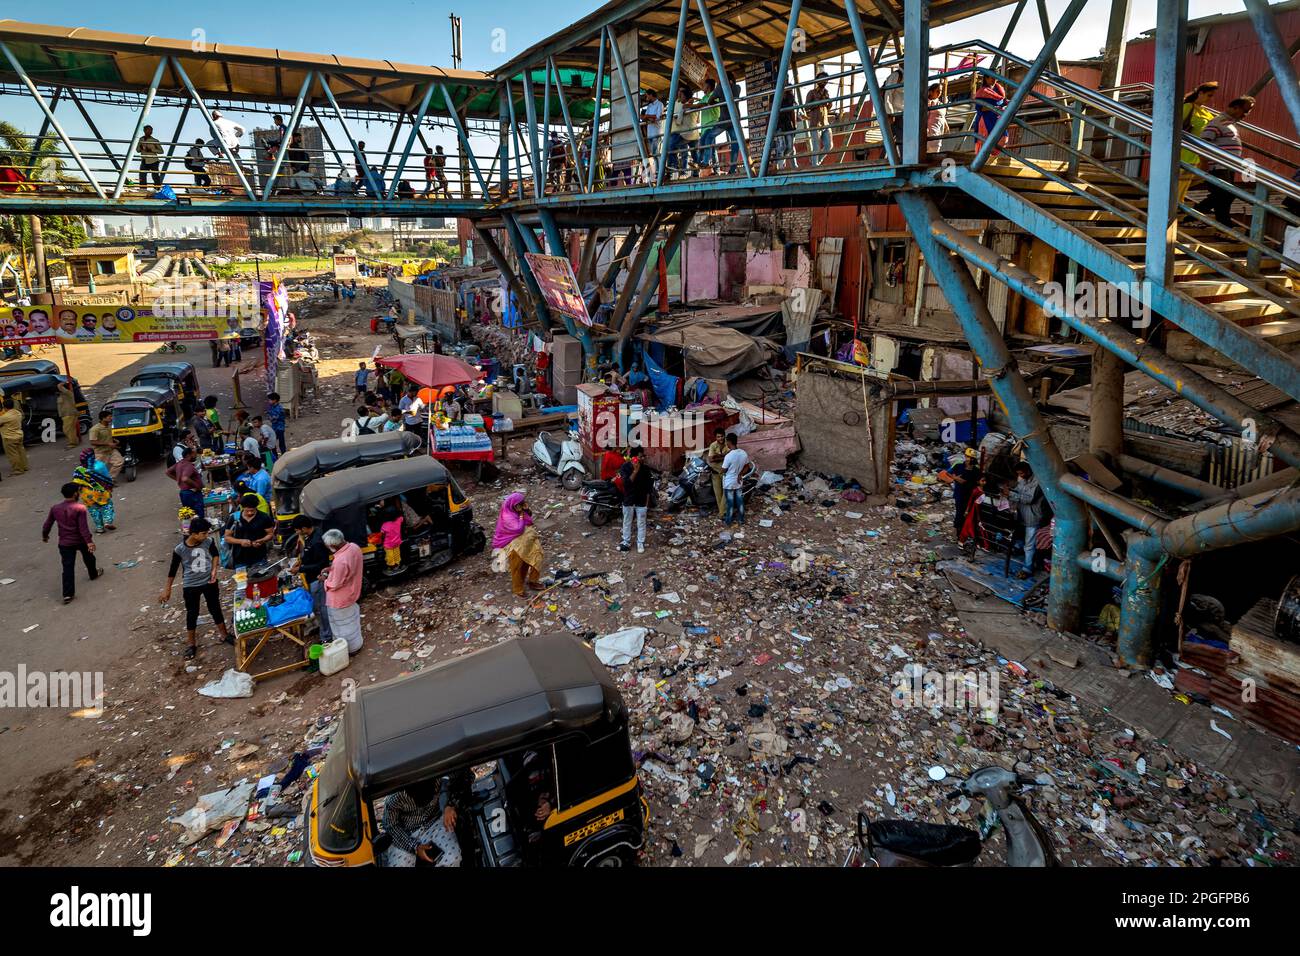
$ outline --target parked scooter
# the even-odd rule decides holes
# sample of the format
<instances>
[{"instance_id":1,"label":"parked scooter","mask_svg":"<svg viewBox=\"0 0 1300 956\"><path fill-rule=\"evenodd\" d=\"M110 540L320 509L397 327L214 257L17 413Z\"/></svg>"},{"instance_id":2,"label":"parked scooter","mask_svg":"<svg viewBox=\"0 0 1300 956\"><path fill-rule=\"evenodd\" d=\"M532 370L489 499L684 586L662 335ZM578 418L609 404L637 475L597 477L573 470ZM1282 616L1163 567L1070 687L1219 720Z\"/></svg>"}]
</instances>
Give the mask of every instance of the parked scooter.
<instances>
[{"instance_id":1,"label":"parked scooter","mask_svg":"<svg viewBox=\"0 0 1300 956\"><path fill-rule=\"evenodd\" d=\"M983 841L999 821L1004 828L1008 847L1006 865L1013 867L1051 867L1060 866L1051 848L1051 840L1047 832L1013 791L1016 785L1031 786L1035 780L995 766L978 769L947 797L951 800L963 795L980 798L985 802L981 820L987 822L981 833L966 827L904 820L871 820L859 810L857 821L859 847L852 849L844 866L912 867L956 867L973 865L983 847Z\"/></svg>"},{"instance_id":2,"label":"parked scooter","mask_svg":"<svg viewBox=\"0 0 1300 956\"><path fill-rule=\"evenodd\" d=\"M688 504L705 509L716 510L717 505L712 482L712 472L703 454L688 456L683 469L666 502L666 512L675 513ZM759 483L760 471L751 460L741 474L742 499L748 502Z\"/></svg>"},{"instance_id":3,"label":"parked scooter","mask_svg":"<svg viewBox=\"0 0 1300 956\"><path fill-rule=\"evenodd\" d=\"M564 488L573 491L581 487L588 476L586 467L583 463L580 442L568 437L561 439L553 436L548 432L539 432L532 449L534 459L546 472L560 477Z\"/></svg>"}]
</instances>

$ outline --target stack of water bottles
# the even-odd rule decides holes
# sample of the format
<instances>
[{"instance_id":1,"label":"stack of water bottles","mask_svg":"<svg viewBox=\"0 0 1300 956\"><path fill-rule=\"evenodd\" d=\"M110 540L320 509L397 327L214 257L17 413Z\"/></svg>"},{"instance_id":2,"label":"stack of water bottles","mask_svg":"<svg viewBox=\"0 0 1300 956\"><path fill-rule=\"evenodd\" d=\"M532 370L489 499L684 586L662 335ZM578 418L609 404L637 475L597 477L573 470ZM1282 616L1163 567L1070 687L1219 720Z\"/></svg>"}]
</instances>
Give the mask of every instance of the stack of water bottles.
<instances>
[{"instance_id":1,"label":"stack of water bottles","mask_svg":"<svg viewBox=\"0 0 1300 956\"><path fill-rule=\"evenodd\" d=\"M454 452L472 452L487 451L491 449L491 439L486 433L468 425L452 425L446 428L435 431L435 443L437 451Z\"/></svg>"}]
</instances>

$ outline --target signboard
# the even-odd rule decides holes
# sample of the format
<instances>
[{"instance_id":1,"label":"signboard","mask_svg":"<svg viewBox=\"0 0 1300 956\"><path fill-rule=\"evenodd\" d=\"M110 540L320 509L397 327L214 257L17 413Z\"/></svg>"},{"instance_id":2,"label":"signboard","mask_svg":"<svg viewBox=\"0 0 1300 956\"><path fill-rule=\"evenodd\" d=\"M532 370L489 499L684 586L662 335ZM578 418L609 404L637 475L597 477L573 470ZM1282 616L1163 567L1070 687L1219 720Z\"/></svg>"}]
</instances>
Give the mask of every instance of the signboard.
<instances>
[{"instance_id":1,"label":"signboard","mask_svg":"<svg viewBox=\"0 0 1300 956\"><path fill-rule=\"evenodd\" d=\"M681 77L693 88L702 89L710 69L709 64L694 50L689 46L684 46L681 51ZM664 97L666 101L667 94L665 91Z\"/></svg>"},{"instance_id":2,"label":"signboard","mask_svg":"<svg viewBox=\"0 0 1300 956\"><path fill-rule=\"evenodd\" d=\"M552 313L569 316L587 326L593 325L570 263L567 257L525 253L525 258L542 292L544 300Z\"/></svg>"},{"instance_id":3,"label":"signboard","mask_svg":"<svg viewBox=\"0 0 1300 956\"><path fill-rule=\"evenodd\" d=\"M342 280L356 278L358 274L357 267L357 257L354 255L333 255L333 266L334 278Z\"/></svg>"},{"instance_id":4,"label":"signboard","mask_svg":"<svg viewBox=\"0 0 1300 956\"><path fill-rule=\"evenodd\" d=\"M158 315L149 309L139 309L129 306L88 307L59 304L0 308L0 346L10 347L45 344L111 344L213 339L228 329L239 332L240 319L208 316Z\"/></svg>"}]
</instances>

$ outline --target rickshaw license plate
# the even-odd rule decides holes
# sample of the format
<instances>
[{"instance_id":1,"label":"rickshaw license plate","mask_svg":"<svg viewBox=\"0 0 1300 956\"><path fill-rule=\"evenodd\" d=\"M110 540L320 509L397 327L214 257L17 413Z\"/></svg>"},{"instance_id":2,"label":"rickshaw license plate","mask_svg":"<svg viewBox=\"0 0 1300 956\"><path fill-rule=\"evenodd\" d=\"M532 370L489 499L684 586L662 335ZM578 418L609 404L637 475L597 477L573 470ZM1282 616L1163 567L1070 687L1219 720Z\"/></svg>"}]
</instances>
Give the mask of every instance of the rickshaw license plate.
<instances>
[{"instance_id":1,"label":"rickshaw license plate","mask_svg":"<svg viewBox=\"0 0 1300 956\"><path fill-rule=\"evenodd\" d=\"M431 545L427 542L422 542L416 545L416 550L419 557L428 557L431 552Z\"/></svg>"}]
</instances>

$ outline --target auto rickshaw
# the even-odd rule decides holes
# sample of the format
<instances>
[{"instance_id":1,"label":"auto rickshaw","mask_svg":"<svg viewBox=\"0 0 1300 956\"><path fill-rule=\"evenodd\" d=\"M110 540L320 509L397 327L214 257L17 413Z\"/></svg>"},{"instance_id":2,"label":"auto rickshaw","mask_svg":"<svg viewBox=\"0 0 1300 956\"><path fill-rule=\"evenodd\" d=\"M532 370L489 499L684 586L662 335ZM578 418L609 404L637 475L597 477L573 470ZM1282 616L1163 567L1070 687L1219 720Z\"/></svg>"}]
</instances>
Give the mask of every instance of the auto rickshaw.
<instances>
[{"instance_id":1,"label":"auto rickshaw","mask_svg":"<svg viewBox=\"0 0 1300 956\"><path fill-rule=\"evenodd\" d=\"M319 777L313 783L304 835L307 860L318 866L383 865L391 838L383 829L380 800L406 787L439 778L473 781L458 807L456 831L465 866L633 866L649 825L649 809L639 786L629 742L627 708L609 672L587 645L564 633L508 641L394 680L360 688L345 710ZM544 798L550 813L537 819Z\"/></svg>"},{"instance_id":2,"label":"auto rickshaw","mask_svg":"<svg viewBox=\"0 0 1300 956\"><path fill-rule=\"evenodd\" d=\"M61 374L40 373L9 377L0 377L0 396L13 398L24 416L24 430L25 442L42 441L47 422L53 422L57 435L63 435L63 424L58 412L58 389L61 383L70 381L77 406L81 434L87 433L92 423L86 398L76 380Z\"/></svg>"},{"instance_id":3,"label":"auto rickshaw","mask_svg":"<svg viewBox=\"0 0 1300 956\"><path fill-rule=\"evenodd\" d=\"M300 511L314 520L323 531L337 529L363 550L365 585L373 589L387 581L426 573L451 562L457 555L481 553L487 541L481 528L474 522L471 504L446 467L427 455L367 465L337 472L311 481L301 493ZM384 550L377 540L386 506L406 502L421 519L418 525L403 524L402 561L397 571L386 567Z\"/></svg>"},{"instance_id":4,"label":"auto rickshaw","mask_svg":"<svg viewBox=\"0 0 1300 956\"><path fill-rule=\"evenodd\" d=\"M176 392L184 415L187 420L200 405L202 397L195 366L188 362L151 363L141 368L132 378L130 386L159 386L172 387Z\"/></svg>"},{"instance_id":5,"label":"auto rickshaw","mask_svg":"<svg viewBox=\"0 0 1300 956\"><path fill-rule=\"evenodd\" d=\"M144 456L157 457L165 461L177 437L181 410L176 391L169 387L159 386L134 386L121 389L102 407L112 413L111 425L113 437L119 440L124 461L123 472L128 482L135 480L139 463Z\"/></svg>"},{"instance_id":6,"label":"auto rickshaw","mask_svg":"<svg viewBox=\"0 0 1300 956\"><path fill-rule=\"evenodd\" d=\"M8 377L44 374L57 374L61 371L57 363L47 359L35 359L7 363L0 366L0 377Z\"/></svg>"},{"instance_id":7,"label":"auto rickshaw","mask_svg":"<svg viewBox=\"0 0 1300 956\"><path fill-rule=\"evenodd\" d=\"M421 446L419 436L411 432L394 431L346 438L318 440L291 449L277 459L271 471L274 506L277 517L277 544L291 535L290 524L300 512L300 499L303 489L313 480L332 473L385 461L409 457L417 453Z\"/></svg>"}]
</instances>

